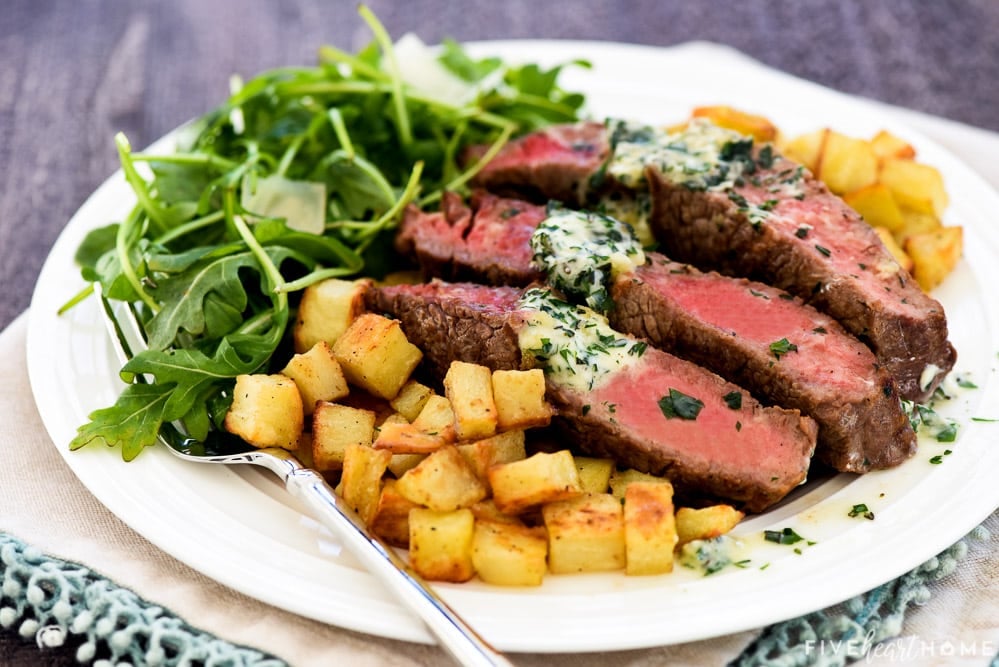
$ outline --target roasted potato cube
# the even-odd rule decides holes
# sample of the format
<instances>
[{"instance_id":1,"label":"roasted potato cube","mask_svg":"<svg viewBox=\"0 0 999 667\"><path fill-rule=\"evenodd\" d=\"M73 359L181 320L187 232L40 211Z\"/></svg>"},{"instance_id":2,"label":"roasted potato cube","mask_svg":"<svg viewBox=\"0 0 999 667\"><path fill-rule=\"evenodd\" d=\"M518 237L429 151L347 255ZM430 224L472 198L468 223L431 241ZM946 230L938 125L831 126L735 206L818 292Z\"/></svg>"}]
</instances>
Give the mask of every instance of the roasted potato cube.
<instances>
[{"instance_id":1,"label":"roasted potato cube","mask_svg":"<svg viewBox=\"0 0 999 667\"><path fill-rule=\"evenodd\" d=\"M427 433L416 426L408 423L385 423L379 428L377 437L372 445L378 449L385 449L395 454L428 454L439 449L448 443L446 439L439 435Z\"/></svg>"},{"instance_id":2,"label":"roasted potato cube","mask_svg":"<svg viewBox=\"0 0 999 667\"><path fill-rule=\"evenodd\" d=\"M472 512L468 508L449 511L441 511L417 507L409 512L409 556L412 567L425 579L433 581L463 582L472 578L475 573L472 557L472 547L475 521Z\"/></svg>"},{"instance_id":3,"label":"roasted potato cube","mask_svg":"<svg viewBox=\"0 0 999 667\"><path fill-rule=\"evenodd\" d=\"M562 450L551 454L540 452L522 460L494 465L488 471L488 477L494 500L498 508L504 513L517 514L537 505L576 497L583 493L579 475L571 454L568 450Z\"/></svg>"},{"instance_id":4,"label":"roasted potato cube","mask_svg":"<svg viewBox=\"0 0 999 667\"><path fill-rule=\"evenodd\" d=\"M819 130L801 135L787 142L783 147L783 152L787 157L800 163L812 172L817 174L817 170L822 157L824 147L827 136L830 132L826 127Z\"/></svg>"},{"instance_id":5,"label":"roasted potato cube","mask_svg":"<svg viewBox=\"0 0 999 667\"><path fill-rule=\"evenodd\" d=\"M490 498L472 504L470 507L477 521L481 520L491 522L510 523L514 523L518 525L526 525L519 517L501 512L496 506L494 501Z\"/></svg>"},{"instance_id":6,"label":"roasted potato cube","mask_svg":"<svg viewBox=\"0 0 999 667\"><path fill-rule=\"evenodd\" d=\"M729 106L719 105L721 106L704 106L695 108L692 113L693 117L707 118L717 125L734 131L744 135L748 135L761 142L767 142L774 141L778 135L778 129L772 122L765 117L741 111Z\"/></svg>"},{"instance_id":7,"label":"roasted potato cube","mask_svg":"<svg viewBox=\"0 0 999 667\"><path fill-rule=\"evenodd\" d=\"M378 283L379 286L388 286L408 284L418 284L424 281L423 273L418 270L403 270L389 273L382 278Z\"/></svg>"},{"instance_id":8,"label":"roasted potato cube","mask_svg":"<svg viewBox=\"0 0 999 667\"><path fill-rule=\"evenodd\" d=\"M302 397L294 381L284 375L244 374L236 377L232 403L224 418L224 426L227 431L236 435L255 447L278 447L290 450L296 449L304 427L304 415Z\"/></svg>"},{"instance_id":9,"label":"roasted potato cube","mask_svg":"<svg viewBox=\"0 0 999 667\"><path fill-rule=\"evenodd\" d=\"M878 235L885 247L898 262L907 272L911 272L913 267L912 259L908 255L898 243L891 231L884 227L874 227L873 229Z\"/></svg>"},{"instance_id":10,"label":"roasted potato cube","mask_svg":"<svg viewBox=\"0 0 999 667\"><path fill-rule=\"evenodd\" d=\"M889 158L882 161L879 178L891 191L897 202L902 206L924 213L930 213L941 218L949 202L941 173L935 167L905 159Z\"/></svg>"},{"instance_id":11,"label":"roasted potato cube","mask_svg":"<svg viewBox=\"0 0 999 667\"><path fill-rule=\"evenodd\" d=\"M481 481L488 487L488 471L491 466L500 463L506 463L526 458L525 439L524 430L502 432L489 438L472 443L459 445L458 450L464 457Z\"/></svg>"},{"instance_id":12,"label":"roasted potato cube","mask_svg":"<svg viewBox=\"0 0 999 667\"><path fill-rule=\"evenodd\" d=\"M427 454L393 454L392 458L388 466L389 471L397 478L401 477L406 472L413 468L426 458Z\"/></svg>"},{"instance_id":13,"label":"roasted potato cube","mask_svg":"<svg viewBox=\"0 0 999 667\"><path fill-rule=\"evenodd\" d=\"M633 482L625 489L624 510L624 521L626 552L626 574L631 575L651 575L671 572L673 568L673 552L678 540L674 513L672 484Z\"/></svg>"},{"instance_id":14,"label":"roasted potato cube","mask_svg":"<svg viewBox=\"0 0 999 667\"><path fill-rule=\"evenodd\" d=\"M412 379L406 382L400 389L397 395L390 402L391 407L411 422L420 414L430 396L434 393L432 389Z\"/></svg>"},{"instance_id":15,"label":"roasted potato cube","mask_svg":"<svg viewBox=\"0 0 999 667\"><path fill-rule=\"evenodd\" d=\"M341 367L333 355L332 350L326 341L320 341L306 352L295 354L282 371L282 374L294 380L302 397L303 407L306 416L312 415L317 401L336 401L348 395L349 389Z\"/></svg>"},{"instance_id":16,"label":"roasted potato cube","mask_svg":"<svg viewBox=\"0 0 999 667\"><path fill-rule=\"evenodd\" d=\"M706 540L721 536L732 530L744 518L744 513L724 504L720 504L697 509L691 508L679 508L675 514L675 519L678 542L682 544L695 540Z\"/></svg>"},{"instance_id":17,"label":"roasted potato cube","mask_svg":"<svg viewBox=\"0 0 999 667\"><path fill-rule=\"evenodd\" d=\"M905 250L912 260L913 265L912 272L913 276L924 290L928 291L939 285L957 264L963 254L963 228L959 226L946 226L932 232L911 235L905 242Z\"/></svg>"},{"instance_id":18,"label":"roasted potato cube","mask_svg":"<svg viewBox=\"0 0 999 667\"><path fill-rule=\"evenodd\" d=\"M545 399L545 382L543 370L539 368L525 371L512 370L508 371L498 370L492 372L492 390L497 412L497 426L499 430L521 429L548 425L551 420L552 408Z\"/></svg>"},{"instance_id":19,"label":"roasted potato cube","mask_svg":"<svg viewBox=\"0 0 999 667\"><path fill-rule=\"evenodd\" d=\"M353 281L330 279L309 286L303 292L293 330L293 339L295 351L300 353L309 350L319 341L324 341L332 346L354 320L364 309L364 292L372 284L370 280L364 279Z\"/></svg>"},{"instance_id":20,"label":"roasted potato cube","mask_svg":"<svg viewBox=\"0 0 999 667\"><path fill-rule=\"evenodd\" d=\"M391 545L403 548L408 547L409 539L409 511L420 506L401 495L395 487L398 481L391 479L386 479L383 483L378 503L369 527L370 531L379 536Z\"/></svg>"},{"instance_id":21,"label":"roasted potato cube","mask_svg":"<svg viewBox=\"0 0 999 667\"><path fill-rule=\"evenodd\" d=\"M878 182L843 195L844 201L855 210L873 227L883 227L893 232L902 228L904 221L901 211L890 191L883 183Z\"/></svg>"},{"instance_id":22,"label":"roasted potato cube","mask_svg":"<svg viewBox=\"0 0 999 667\"><path fill-rule=\"evenodd\" d=\"M612 495L619 500L623 501L627 487L632 483L637 482L644 482L664 484L671 483L667 479L632 469L626 469L618 470L616 469L611 472L609 483Z\"/></svg>"},{"instance_id":23,"label":"roasted potato cube","mask_svg":"<svg viewBox=\"0 0 999 667\"><path fill-rule=\"evenodd\" d=\"M485 498L487 494L485 487L454 445L447 445L436 451L400 477L396 487L399 493L416 503L440 511L446 511L469 506Z\"/></svg>"},{"instance_id":24,"label":"roasted potato cube","mask_svg":"<svg viewBox=\"0 0 999 667\"><path fill-rule=\"evenodd\" d=\"M541 584L546 570L546 560L548 547L546 534L543 528L530 528L515 523L476 520L473 534L472 553L473 566L480 578L487 583L506 586L537 586Z\"/></svg>"},{"instance_id":25,"label":"roasted potato cube","mask_svg":"<svg viewBox=\"0 0 999 667\"><path fill-rule=\"evenodd\" d=\"M348 445L371 446L374 435L375 412L354 408L335 403L319 402L313 415L312 424L312 456L315 469L321 472L341 470Z\"/></svg>"},{"instance_id":26,"label":"roasted potato cube","mask_svg":"<svg viewBox=\"0 0 999 667\"><path fill-rule=\"evenodd\" d=\"M359 316L337 340L333 347L334 353L350 383L361 388L378 397L388 400L394 399L422 358L422 352L408 341L398 321L374 314L368 313Z\"/></svg>"},{"instance_id":27,"label":"roasted potato cube","mask_svg":"<svg viewBox=\"0 0 999 667\"><path fill-rule=\"evenodd\" d=\"M818 177L825 182L831 191L841 195L870 185L878 181L878 158L867 141L850 137L831 130L826 137L818 167Z\"/></svg>"},{"instance_id":28,"label":"roasted potato cube","mask_svg":"<svg viewBox=\"0 0 999 667\"><path fill-rule=\"evenodd\" d=\"M308 468L315 468L314 462L312 456L312 433L304 430L299 439L296 449L291 450L299 462L304 466Z\"/></svg>"},{"instance_id":29,"label":"roasted potato cube","mask_svg":"<svg viewBox=\"0 0 999 667\"><path fill-rule=\"evenodd\" d=\"M870 141L872 148L877 156L881 159L891 158L914 159L916 155L915 148L909 143L886 130L879 130Z\"/></svg>"},{"instance_id":30,"label":"roasted potato cube","mask_svg":"<svg viewBox=\"0 0 999 667\"><path fill-rule=\"evenodd\" d=\"M428 398L419 414L412 422L413 426L418 428L431 435L439 435L449 442L455 442L457 438L455 427L455 416L450 402L446 397L434 394Z\"/></svg>"},{"instance_id":31,"label":"roasted potato cube","mask_svg":"<svg viewBox=\"0 0 999 667\"><path fill-rule=\"evenodd\" d=\"M625 536L622 505L618 499L609 494L588 494L573 499L549 503L542 507L542 516L548 533L549 555L549 569L554 573L566 573L617 570L626 566Z\"/></svg>"},{"instance_id":32,"label":"roasted potato cube","mask_svg":"<svg viewBox=\"0 0 999 667\"><path fill-rule=\"evenodd\" d=\"M451 364L443 382L446 396L450 402L455 416L455 430L459 440L470 440L488 437L495 433L497 424L497 410L493 395L491 370L484 366L454 360Z\"/></svg>"},{"instance_id":33,"label":"roasted potato cube","mask_svg":"<svg viewBox=\"0 0 999 667\"><path fill-rule=\"evenodd\" d=\"M390 452L356 444L349 444L345 450L341 480L338 489L345 502L357 512L366 525L370 525L378 508L379 499L381 495L382 479L391 456Z\"/></svg>"},{"instance_id":34,"label":"roasted potato cube","mask_svg":"<svg viewBox=\"0 0 999 667\"><path fill-rule=\"evenodd\" d=\"M900 209L903 217L904 222L902 228L893 232L897 242L904 248L906 240L913 235L931 232L942 228L942 222L935 214L916 211L904 207Z\"/></svg>"},{"instance_id":35,"label":"roasted potato cube","mask_svg":"<svg viewBox=\"0 0 999 667\"><path fill-rule=\"evenodd\" d=\"M610 459L575 456L574 461L578 471L583 490L587 493L607 493L610 478L615 466L614 460Z\"/></svg>"}]
</instances>

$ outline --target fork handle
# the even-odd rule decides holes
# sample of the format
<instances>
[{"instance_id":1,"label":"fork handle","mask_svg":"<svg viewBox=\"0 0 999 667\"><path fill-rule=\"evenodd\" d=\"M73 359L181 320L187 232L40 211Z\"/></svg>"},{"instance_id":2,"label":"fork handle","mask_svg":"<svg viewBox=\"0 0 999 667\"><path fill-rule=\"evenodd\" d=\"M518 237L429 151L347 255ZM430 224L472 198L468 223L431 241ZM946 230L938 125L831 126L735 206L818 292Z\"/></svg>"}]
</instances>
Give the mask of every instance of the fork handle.
<instances>
[{"instance_id":1,"label":"fork handle","mask_svg":"<svg viewBox=\"0 0 999 667\"><path fill-rule=\"evenodd\" d=\"M309 469L299 468L285 478L285 483L290 493L305 503L316 518L334 533L348 550L409 609L422 619L428 628L460 665L475 666L512 666L512 663L470 627L392 548L370 532L358 515L339 498L319 474Z\"/></svg>"}]
</instances>

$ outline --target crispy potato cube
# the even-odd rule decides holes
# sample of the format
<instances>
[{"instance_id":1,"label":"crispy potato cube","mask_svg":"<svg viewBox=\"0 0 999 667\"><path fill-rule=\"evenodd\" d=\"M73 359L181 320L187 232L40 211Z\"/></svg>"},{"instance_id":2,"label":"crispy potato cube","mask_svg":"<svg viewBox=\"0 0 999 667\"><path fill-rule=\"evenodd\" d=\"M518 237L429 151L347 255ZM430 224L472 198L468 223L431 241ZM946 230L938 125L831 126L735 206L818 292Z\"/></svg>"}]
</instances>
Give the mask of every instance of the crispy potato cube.
<instances>
[{"instance_id":1,"label":"crispy potato cube","mask_svg":"<svg viewBox=\"0 0 999 667\"><path fill-rule=\"evenodd\" d=\"M501 430L521 429L548 425L551 420L552 410L545 398L545 382L543 370L539 368L525 371L509 370L492 371L492 389L497 411L497 427Z\"/></svg>"},{"instance_id":2,"label":"crispy potato cube","mask_svg":"<svg viewBox=\"0 0 999 667\"><path fill-rule=\"evenodd\" d=\"M787 157L800 163L812 172L816 174L821 159L827 135L831 132L827 127L819 130L801 135L787 142L783 147L783 152Z\"/></svg>"},{"instance_id":3,"label":"crispy potato cube","mask_svg":"<svg viewBox=\"0 0 999 667\"><path fill-rule=\"evenodd\" d=\"M446 511L469 506L485 498L487 494L485 487L454 445L446 445L429 456L400 477L396 489L403 495L415 503L440 511Z\"/></svg>"},{"instance_id":4,"label":"crispy potato cube","mask_svg":"<svg viewBox=\"0 0 999 667\"><path fill-rule=\"evenodd\" d=\"M902 228L904 220L900 209L889 189L882 183L878 182L844 194L843 198L846 203L860 214L873 227L884 227L893 232Z\"/></svg>"},{"instance_id":5,"label":"crispy potato cube","mask_svg":"<svg viewBox=\"0 0 999 667\"><path fill-rule=\"evenodd\" d=\"M744 513L724 504L720 504L697 509L691 508L679 508L675 514L676 529L679 543L683 544L695 540L706 540L721 536L732 530L744 518Z\"/></svg>"},{"instance_id":6,"label":"crispy potato cube","mask_svg":"<svg viewBox=\"0 0 999 667\"><path fill-rule=\"evenodd\" d=\"M678 540L674 513L672 484L633 482L626 487L624 505L624 521L626 552L626 574L631 575L651 575L671 572L673 568L673 552Z\"/></svg>"},{"instance_id":7,"label":"crispy potato cube","mask_svg":"<svg viewBox=\"0 0 999 667\"><path fill-rule=\"evenodd\" d=\"M450 402L446 397L435 394L429 397L420 413L412 422L413 426L418 428L431 435L439 435L449 442L455 442L457 438L455 427L455 416Z\"/></svg>"},{"instance_id":8,"label":"crispy potato cube","mask_svg":"<svg viewBox=\"0 0 999 667\"><path fill-rule=\"evenodd\" d=\"M382 485L382 479L391 456L390 452L356 444L349 444L346 449L339 491L346 503L355 510L366 524L370 525L377 511Z\"/></svg>"},{"instance_id":9,"label":"crispy potato cube","mask_svg":"<svg viewBox=\"0 0 999 667\"><path fill-rule=\"evenodd\" d=\"M321 340L333 345L353 321L364 309L364 292L372 284L370 280L364 279L353 281L330 279L309 286L303 292L293 330L294 350L299 353L307 351Z\"/></svg>"},{"instance_id":10,"label":"crispy potato cube","mask_svg":"<svg viewBox=\"0 0 999 667\"><path fill-rule=\"evenodd\" d=\"M963 228L959 226L947 226L932 232L911 235L906 241L905 250L912 260L913 266L912 272L913 276L924 290L928 291L939 285L957 264L963 254Z\"/></svg>"},{"instance_id":11,"label":"crispy potato cube","mask_svg":"<svg viewBox=\"0 0 999 667\"><path fill-rule=\"evenodd\" d=\"M583 493L581 481L571 454L568 450L562 450L551 454L540 452L522 460L494 465L488 471L488 479L496 505L503 513L518 514L537 505L576 497Z\"/></svg>"},{"instance_id":12,"label":"crispy potato cube","mask_svg":"<svg viewBox=\"0 0 999 667\"><path fill-rule=\"evenodd\" d=\"M827 135L818 167L818 177L825 182L831 191L841 195L870 185L878 181L878 159L869 143L863 140L850 137L831 130Z\"/></svg>"},{"instance_id":13,"label":"crispy potato cube","mask_svg":"<svg viewBox=\"0 0 999 667\"><path fill-rule=\"evenodd\" d=\"M475 503L470 507L477 521L481 520L490 522L511 523L519 525L526 525L519 517L501 512L496 506L494 501L489 497L483 500Z\"/></svg>"},{"instance_id":14,"label":"crispy potato cube","mask_svg":"<svg viewBox=\"0 0 999 667\"><path fill-rule=\"evenodd\" d=\"M876 155L881 159L889 158L914 159L916 155L915 148L909 143L886 130L881 130L875 134L870 143Z\"/></svg>"},{"instance_id":15,"label":"crispy potato cube","mask_svg":"<svg viewBox=\"0 0 999 667\"><path fill-rule=\"evenodd\" d=\"M729 106L719 105L721 106L704 106L695 108L692 113L693 117L707 118L717 125L737 132L744 135L752 136L756 141L765 142L773 141L777 138L778 132L777 128L773 123L763 116L748 113Z\"/></svg>"},{"instance_id":16,"label":"crispy potato cube","mask_svg":"<svg viewBox=\"0 0 999 667\"><path fill-rule=\"evenodd\" d=\"M388 286L408 284L418 284L424 281L423 273L418 270L403 270L389 273L382 278L378 283L379 286Z\"/></svg>"},{"instance_id":17,"label":"crispy potato cube","mask_svg":"<svg viewBox=\"0 0 999 667\"><path fill-rule=\"evenodd\" d=\"M900 205L920 212L935 214L938 218L942 216L949 202L941 173L935 167L905 159L889 158L882 161L879 180L887 186Z\"/></svg>"},{"instance_id":18,"label":"crispy potato cube","mask_svg":"<svg viewBox=\"0 0 999 667\"><path fill-rule=\"evenodd\" d=\"M332 350L326 341L320 341L306 352L295 354L282 371L282 374L294 380L301 394L305 416L312 415L317 401L336 401L348 395L349 389L341 367L333 355Z\"/></svg>"},{"instance_id":19,"label":"crispy potato cube","mask_svg":"<svg viewBox=\"0 0 999 667\"><path fill-rule=\"evenodd\" d=\"M548 546L546 532L540 528L531 528L513 523L476 520L473 534L472 561L478 576L486 583L507 586L537 586L541 584L547 568L546 561Z\"/></svg>"},{"instance_id":20,"label":"crispy potato cube","mask_svg":"<svg viewBox=\"0 0 999 667\"><path fill-rule=\"evenodd\" d=\"M409 556L412 567L425 579L433 581L463 582L472 578L475 573L472 557L472 547L475 521L472 512L467 508L450 511L441 511L417 507L409 512Z\"/></svg>"},{"instance_id":21,"label":"crispy potato cube","mask_svg":"<svg viewBox=\"0 0 999 667\"><path fill-rule=\"evenodd\" d=\"M296 458L304 467L311 468L315 468L314 462L312 456L312 433L309 431L304 431L300 437L296 448L292 451Z\"/></svg>"},{"instance_id":22,"label":"crispy potato cube","mask_svg":"<svg viewBox=\"0 0 999 667\"><path fill-rule=\"evenodd\" d=\"M549 569L554 573L567 573L618 570L626 566L625 536L622 505L618 499L609 494L588 494L573 499L550 503L543 506L542 513L544 524L548 532L549 554Z\"/></svg>"},{"instance_id":23,"label":"crispy potato cube","mask_svg":"<svg viewBox=\"0 0 999 667\"><path fill-rule=\"evenodd\" d=\"M466 460L479 478L488 487L488 471L491 466L500 463L506 463L526 458L525 439L524 431L518 430L500 433L486 439L467 444L458 445L458 450Z\"/></svg>"},{"instance_id":24,"label":"crispy potato cube","mask_svg":"<svg viewBox=\"0 0 999 667\"><path fill-rule=\"evenodd\" d=\"M493 395L491 371L487 367L460 361L453 361L443 381L446 396L450 402L455 416L455 428L459 440L470 440L488 437L495 433L497 424L497 410Z\"/></svg>"},{"instance_id":25,"label":"crispy potato cube","mask_svg":"<svg viewBox=\"0 0 999 667\"><path fill-rule=\"evenodd\" d=\"M873 227L874 230L878 235L885 247L898 262L906 271L911 273L913 266L912 260L898 243L891 231L884 227Z\"/></svg>"},{"instance_id":26,"label":"crispy potato cube","mask_svg":"<svg viewBox=\"0 0 999 667\"><path fill-rule=\"evenodd\" d=\"M302 397L294 381L284 375L244 374L236 377L232 403L224 418L224 426L227 431L236 435L255 447L278 447L290 450L296 449L304 427L304 415Z\"/></svg>"},{"instance_id":27,"label":"crispy potato cube","mask_svg":"<svg viewBox=\"0 0 999 667\"><path fill-rule=\"evenodd\" d=\"M439 449L448 443L446 439L439 435L427 433L414 425L407 422L405 423L385 423L379 428L377 437L372 445L378 449L385 449L395 454L429 454Z\"/></svg>"},{"instance_id":28,"label":"crispy potato cube","mask_svg":"<svg viewBox=\"0 0 999 667\"><path fill-rule=\"evenodd\" d=\"M398 321L374 314L367 313L358 317L338 339L333 347L334 353L350 383L361 388L378 397L390 400L394 398L422 358L422 352L408 341Z\"/></svg>"},{"instance_id":29,"label":"crispy potato cube","mask_svg":"<svg viewBox=\"0 0 999 667\"><path fill-rule=\"evenodd\" d=\"M392 458L388 466L389 471L397 478L401 477L406 472L412 469L428 456L425 454L393 454Z\"/></svg>"},{"instance_id":30,"label":"crispy potato cube","mask_svg":"<svg viewBox=\"0 0 999 667\"><path fill-rule=\"evenodd\" d=\"M902 206L901 211L903 217L904 223L902 228L893 232L897 242L904 248L905 242L912 235L931 232L942 228L942 222L935 214L916 211Z\"/></svg>"},{"instance_id":31,"label":"crispy potato cube","mask_svg":"<svg viewBox=\"0 0 999 667\"><path fill-rule=\"evenodd\" d=\"M410 378L400 389L398 393L390 402L391 407L411 422L420 414L430 396L434 393L432 389Z\"/></svg>"},{"instance_id":32,"label":"crispy potato cube","mask_svg":"<svg viewBox=\"0 0 999 667\"><path fill-rule=\"evenodd\" d=\"M409 539L409 511L420 506L401 495L395 487L398 481L391 479L386 479L383 484L377 505L369 527L370 531L380 537L391 545L403 548L408 547Z\"/></svg>"},{"instance_id":33,"label":"crispy potato cube","mask_svg":"<svg viewBox=\"0 0 999 667\"><path fill-rule=\"evenodd\" d=\"M347 448L351 445L370 446L374 437L375 413L368 410L363 410L335 403L319 402L312 417L312 456L315 469L321 472L328 472L342 469Z\"/></svg>"},{"instance_id":34,"label":"crispy potato cube","mask_svg":"<svg viewBox=\"0 0 999 667\"><path fill-rule=\"evenodd\" d=\"M618 500L623 501L627 487L632 483L637 482L643 482L663 484L670 484L668 479L631 469L616 470L612 471L609 482L611 492Z\"/></svg>"},{"instance_id":35,"label":"crispy potato cube","mask_svg":"<svg viewBox=\"0 0 999 667\"><path fill-rule=\"evenodd\" d=\"M574 462L577 468L584 493L607 493L610 478L615 466L614 460L610 459L574 456Z\"/></svg>"}]
</instances>

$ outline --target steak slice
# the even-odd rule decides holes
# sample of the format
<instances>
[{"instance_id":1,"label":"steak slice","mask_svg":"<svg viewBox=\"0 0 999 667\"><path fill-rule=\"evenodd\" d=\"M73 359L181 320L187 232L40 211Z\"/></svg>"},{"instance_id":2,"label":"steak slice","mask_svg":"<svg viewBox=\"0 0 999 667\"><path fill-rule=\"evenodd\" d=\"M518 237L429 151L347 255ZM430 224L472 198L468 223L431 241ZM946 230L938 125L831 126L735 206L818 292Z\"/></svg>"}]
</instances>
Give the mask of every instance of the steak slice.
<instances>
[{"instance_id":1,"label":"steak slice","mask_svg":"<svg viewBox=\"0 0 999 667\"><path fill-rule=\"evenodd\" d=\"M893 378L878 365L872 351L842 329L838 322L780 290L756 282L699 271L692 266L673 262L658 253L648 252L648 263L618 277L611 286L609 318L615 329L648 340L661 349L697 363L743 387L767 403L800 410L819 424L817 459L838 471L859 473L895 466L915 454L916 436L901 405ZM511 227L508 239L493 237L478 270L467 264L461 273L474 281L496 282L490 267L503 264L510 273L529 278L544 278L531 268L530 241L522 226ZM492 211L514 208L534 229L545 216L544 208L518 200L490 200ZM435 216L414 217L404 229L415 238L427 235L414 229L417 225L435 229ZM446 275L456 272L440 266L434 275ZM780 353L782 339L795 349ZM420 255L420 241L415 242L415 252Z\"/></svg>"},{"instance_id":2,"label":"steak slice","mask_svg":"<svg viewBox=\"0 0 999 667\"><path fill-rule=\"evenodd\" d=\"M414 256L425 275L450 281L485 281L491 284L525 286L544 276L531 266L530 236L545 216L544 208L519 200L501 198L483 191L473 193L470 207L455 193L444 193L441 212L425 213L414 207L408 208L396 237L396 248L401 254Z\"/></svg>"},{"instance_id":3,"label":"steak slice","mask_svg":"<svg viewBox=\"0 0 999 667\"><path fill-rule=\"evenodd\" d=\"M503 194L515 193L536 201L558 200L567 203L581 203L585 198L592 177L599 172L611 153L608 132L602 123L587 121L574 124L555 125L521 137L507 144L476 176L474 181L478 186ZM470 163L481 157L487 148L483 146L469 148L464 155L464 163Z\"/></svg>"},{"instance_id":4,"label":"steak slice","mask_svg":"<svg viewBox=\"0 0 999 667\"><path fill-rule=\"evenodd\" d=\"M693 499L726 499L754 513L775 504L805 479L815 444L817 424L795 410L763 406L741 388L700 367L625 336L610 335L599 340L609 347L618 347L617 339L624 342L620 365L589 375L590 366L577 364L578 377L569 380L551 361L563 358L555 350L548 360L547 395L558 413L557 421L572 443L591 455L612 457L622 465L670 478L680 496ZM533 345L539 340L533 328L546 321L544 312L522 304L523 290L466 284L435 283L372 288L367 295L368 308L397 317L410 340L421 347L431 368L441 377L453 359L483 364L494 369L524 368L547 362ZM586 327L570 327L580 335ZM741 400L737 408L732 397L738 395ZM701 407L690 411L699 400Z\"/></svg>"},{"instance_id":5,"label":"steak slice","mask_svg":"<svg viewBox=\"0 0 999 667\"><path fill-rule=\"evenodd\" d=\"M615 307L609 314L613 327L646 339L661 348L702 365L749 390L767 402L799 410L819 423L817 459L841 472L863 472L895 466L916 453L916 436L901 405L894 380L877 362L871 350L844 331L838 322L776 288L715 273L703 273L690 266L670 261L660 255L649 253L651 262L614 282L611 292Z\"/></svg>"},{"instance_id":6,"label":"steak slice","mask_svg":"<svg viewBox=\"0 0 999 667\"><path fill-rule=\"evenodd\" d=\"M902 398L925 402L955 363L956 353L949 341L945 314L939 302L927 295L891 255L864 220L801 166L775 154L769 145L737 153L732 161L749 170L729 183L698 179L700 164L680 175L652 164L626 178L613 169L614 160L628 148L634 165L641 162L642 143L652 147L664 135L648 128L640 132L621 132L589 123L546 129L511 142L479 175L477 184L498 192L518 191L576 202L597 202L600 195L626 187L642 194L647 188L652 200L651 225L663 251L675 260L691 263L703 269L749 278L784 289L833 317L873 350L878 360L895 379ZM580 149L563 137L580 137ZM595 159L605 151L610 160L599 163ZM732 145L747 144L744 137ZM580 172L590 167L589 178Z\"/></svg>"}]
</instances>

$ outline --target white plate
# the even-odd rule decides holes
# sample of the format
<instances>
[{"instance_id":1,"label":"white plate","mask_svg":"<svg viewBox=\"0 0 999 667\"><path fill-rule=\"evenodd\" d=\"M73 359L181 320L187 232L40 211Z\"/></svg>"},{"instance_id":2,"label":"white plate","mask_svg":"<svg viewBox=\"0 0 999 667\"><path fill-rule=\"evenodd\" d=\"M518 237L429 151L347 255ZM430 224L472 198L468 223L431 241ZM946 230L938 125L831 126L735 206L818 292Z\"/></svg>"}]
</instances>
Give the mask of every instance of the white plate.
<instances>
[{"instance_id":1,"label":"white plate","mask_svg":"<svg viewBox=\"0 0 999 667\"><path fill-rule=\"evenodd\" d=\"M993 478L999 466L999 424L969 420L973 417L999 417L996 353L999 348L999 311L991 291L999 282L999 235L991 218L999 208L999 196L955 157L856 100L697 48L665 50L600 43L507 42L475 45L475 52L554 63L583 56L594 63L593 71L568 70L565 86L587 91L592 112L664 123L683 118L695 104L728 103L767 115L790 134L827 125L862 137L886 127L916 143L921 159L943 170L952 201L945 222L965 226L965 259L936 295L946 306L960 370L971 372L979 387L949 404L944 412L962 421L958 442L948 446L926 441L914 459L892 471L812 481L777 509L744 522L736 531L749 545L750 566L702 577L684 569L662 577L627 577L622 574L551 576L537 589L511 590L475 583L438 586L444 597L500 648L516 651L597 651L677 643L754 628L828 606L894 578L951 545L999 506L999 487ZM317 620L368 633L419 642L431 641L427 632L321 531L265 473L185 464L154 448L126 465L115 451L93 448L70 454L65 446L91 410L111 404L122 386L93 302L86 302L60 318L55 310L82 287L72 256L87 230L124 217L134 198L118 173L99 188L70 221L43 268L32 303L28 351L29 372L40 412L52 439L78 477L110 510L156 545L214 579L261 600ZM815 544L800 550L761 541L762 530L791 526ZM877 514L874 522L845 516L855 503L865 503ZM930 457L953 449L942 465L929 464ZM170 136L154 149L170 150Z\"/></svg>"}]
</instances>

